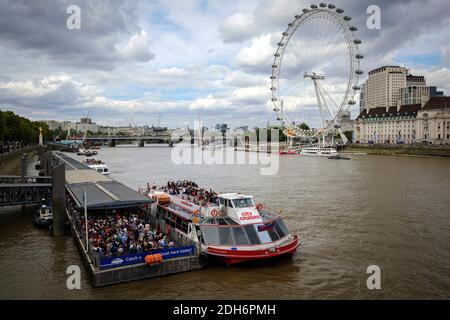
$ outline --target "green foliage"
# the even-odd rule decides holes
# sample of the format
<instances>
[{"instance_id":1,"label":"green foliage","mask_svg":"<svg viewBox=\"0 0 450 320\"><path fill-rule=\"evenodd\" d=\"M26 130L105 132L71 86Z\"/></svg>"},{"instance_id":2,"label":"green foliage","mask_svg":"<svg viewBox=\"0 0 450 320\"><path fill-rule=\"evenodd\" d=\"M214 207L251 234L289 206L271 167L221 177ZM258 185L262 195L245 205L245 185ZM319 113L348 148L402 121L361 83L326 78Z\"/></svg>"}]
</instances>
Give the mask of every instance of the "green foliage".
<instances>
[{"instance_id":1,"label":"green foliage","mask_svg":"<svg viewBox=\"0 0 450 320\"><path fill-rule=\"evenodd\" d=\"M299 126L300 129L309 131L310 129L310 127L305 123L301 123Z\"/></svg>"},{"instance_id":2,"label":"green foliage","mask_svg":"<svg viewBox=\"0 0 450 320\"><path fill-rule=\"evenodd\" d=\"M47 124L37 121L32 121L26 118L20 116L11 111L0 111L0 141L21 141L25 144L29 144L33 143L37 144L39 139L39 127L42 128L44 140L48 140L52 137L52 133L49 129Z\"/></svg>"}]
</instances>

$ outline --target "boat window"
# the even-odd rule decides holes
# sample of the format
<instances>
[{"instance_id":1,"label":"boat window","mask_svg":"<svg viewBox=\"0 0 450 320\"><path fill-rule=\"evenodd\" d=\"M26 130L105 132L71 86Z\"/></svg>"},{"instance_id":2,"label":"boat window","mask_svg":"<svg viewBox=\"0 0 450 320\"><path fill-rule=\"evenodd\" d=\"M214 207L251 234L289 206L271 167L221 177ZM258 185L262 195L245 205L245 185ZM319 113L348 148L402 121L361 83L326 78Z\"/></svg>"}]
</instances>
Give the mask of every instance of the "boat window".
<instances>
[{"instance_id":1,"label":"boat window","mask_svg":"<svg viewBox=\"0 0 450 320\"><path fill-rule=\"evenodd\" d=\"M227 199L226 202L226 206L232 208L233 207L231 201L232 200Z\"/></svg>"},{"instance_id":2,"label":"boat window","mask_svg":"<svg viewBox=\"0 0 450 320\"><path fill-rule=\"evenodd\" d=\"M217 227L206 226L202 226L201 229L203 237L205 244L219 244L218 237L218 232Z\"/></svg>"},{"instance_id":3,"label":"boat window","mask_svg":"<svg viewBox=\"0 0 450 320\"><path fill-rule=\"evenodd\" d=\"M225 221L230 225L237 225L239 224L235 221L229 218L224 218Z\"/></svg>"},{"instance_id":4,"label":"boat window","mask_svg":"<svg viewBox=\"0 0 450 320\"><path fill-rule=\"evenodd\" d=\"M233 199L233 203L235 208L243 208L254 207L254 206L253 202L251 198L243 198L241 199Z\"/></svg>"},{"instance_id":5,"label":"boat window","mask_svg":"<svg viewBox=\"0 0 450 320\"><path fill-rule=\"evenodd\" d=\"M220 205L225 205L225 199L221 198L220 199Z\"/></svg>"},{"instance_id":6,"label":"boat window","mask_svg":"<svg viewBox=\"0 0 450 320\"><path fill-rule=\"evenodd\" d=\"M228 225L226 220L224 219L217 219L218 224L221 225Z\"/></svg>"},{"instance_id":7,"label":"boat window","mask_svg":"<svg viewBox=\"0 0 450 320\"><path fill-rule=\"evenodd\" d=\"M245 234L244 229L241 227L233 227L232 229L234 234L235 242L236 240L236 245L247 245L251 243L249 241Z\"/></svg>"},{"instance_id":8,"label":"boat window","mask_svg":"<svg viewBox=\"0 0 450 320\"><path fill-rule=\"evenodd\" d=\"M280 237L283 237L289 234L289 232L282 219L278 219L274 221L275 224L275 228L277 232Z\"/></svg>"},{"instance_id":9,"label":"boat window","mask_svg":"<svg viewBox=\"0 0 450 320\"><path fill-rule=\"evenodd\" d=\"M181 225L181 230L185 232L186 234L188 231L188 221L186 220L182 220Z\"/></svg>"},{"instance_id":10,"label":"boat window","mask_svg":"<svg viewBox=\"0 0 450 320\"><path fill-rule=\"evenodd\" d=\"M273 242L274 241L279 240L280 238L280 237L275 228L271 229L267 230L267 231L269 235Z\"/></svg>"},{"instance_id":11,"label":"boat window","mask_svg":"<svg viewBox=\"0 0 450 320\"><path fill-rule=\"evenodd\" d=\"M269 231L258 231L258 235L260 239L261 243L268 243L272 242L272 240L268 232Z\"/></svg>"},{"instance_id":12,"label":"boat window","mask_svg":"<svg viewBox=\"0 0 450 320\"><path fill-rule=\"evenodd\" d=\"M254 225L248 225L244 227L244 228L249 239L251 243L251 244L255 245L256 244L261 244L261 241L260 241L258 236L254 227Z\"/></svg>"},{"instance_id":13,"label":"boat window","mask_svg":"<svg viewBox=\"0 0 450 320\"><path fill-rule=\"evenodd\" d=\"M231 233L231 228L223 227L219 227L219 235L220 245L234 245L233 239Z\"/></svg>"}]
</instances>

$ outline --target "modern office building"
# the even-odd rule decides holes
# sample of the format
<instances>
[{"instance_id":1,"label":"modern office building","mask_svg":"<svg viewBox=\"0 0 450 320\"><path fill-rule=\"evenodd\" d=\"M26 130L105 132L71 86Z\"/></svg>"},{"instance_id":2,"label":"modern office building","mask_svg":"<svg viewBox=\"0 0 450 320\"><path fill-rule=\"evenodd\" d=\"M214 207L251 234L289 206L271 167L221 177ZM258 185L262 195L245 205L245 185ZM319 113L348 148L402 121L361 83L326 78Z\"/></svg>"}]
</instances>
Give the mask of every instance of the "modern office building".
<instances>
[{"instance_id":1,"label":"modern office building","mask_svg":"<svg viewBox=\"0 0 450 320\"><path fill-rule=\"evenodd\" d=\"M422 86L407 86L409 87L401 88L400 91L400 100L399 104L402 105L406 105L419 104L423 106L428 100L430 97L430 87Z\"/></svg>"},{"instance_id":2,"label":"modern office building","mask_svg":"<svg viewBox=\"0 0 450 320\"><path fill-rule=\"evenodd\" d=\"M367 94L366 91L367 85L367 81L366 81L361 85L360 92L360 107L359 112L361 113L366 107L366 98Z\"/></svg>"},{"instance_id":3,"label":"modern office building","mask_svg":"<svg viewBox=\"0 0 450 320\"><path fill-rule=\"evenodd\" d=\"M398 66L384 66L370 71L366 84L365 93L365 102L364 102L366 109L396 106L398 101L400 98L400 89L407 86L407 76L409 72L407 68Z\"/></svg>"},{"instance_id":4,"label":"modern office building","mask_svg":"<svg viewBox=\"0 0 450 320\"><path fill-rule=\"evenodd\" d=\"M416 76L409 74L406 77L406 87L426 87L426 81L424 76Z\"/></svg>"}]
</instances>

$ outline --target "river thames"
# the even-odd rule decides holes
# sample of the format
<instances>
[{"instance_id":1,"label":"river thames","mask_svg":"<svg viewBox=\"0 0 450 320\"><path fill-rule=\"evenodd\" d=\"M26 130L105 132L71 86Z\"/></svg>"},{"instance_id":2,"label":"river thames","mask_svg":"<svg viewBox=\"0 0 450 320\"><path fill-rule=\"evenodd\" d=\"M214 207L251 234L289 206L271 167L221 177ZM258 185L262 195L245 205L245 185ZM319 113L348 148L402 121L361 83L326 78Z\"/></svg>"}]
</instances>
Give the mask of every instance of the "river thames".
<instances>
[{"instance_id":1,"label":"river thames","mask_svg":"<svg viewBox=\"0 0 450 320\"><path fill-rule=\"evenodd\" d=\"M292 258L238 265L228 268L220 264L212 264L198 271L92 289L82 267L82 290L67 290L66 285L66 268L70 265L82 265L80 256L71 237L51 237L47 231L34 228L31 222L31 209L9 208L0 210L0 298L51 299L337 299L450 298L450 159L417 157L352 155L352 161L335 161L321 158L294 156L281 156L278 174L271 176L260 175L260 167L255 165L174 165L171 160L172 148L149 146L142 148L121 146L114 148L102 148L97 158L106 162L111 172L111 177L134 189L152 182L162 185L168 180L189 179L220 192L240 192L254 195L255 201L280 213L291 232L300 235L303 245ZM366 268L371 265L378 265L381 269L381 290L368 290Z\"/></svg>"}]
</instances>

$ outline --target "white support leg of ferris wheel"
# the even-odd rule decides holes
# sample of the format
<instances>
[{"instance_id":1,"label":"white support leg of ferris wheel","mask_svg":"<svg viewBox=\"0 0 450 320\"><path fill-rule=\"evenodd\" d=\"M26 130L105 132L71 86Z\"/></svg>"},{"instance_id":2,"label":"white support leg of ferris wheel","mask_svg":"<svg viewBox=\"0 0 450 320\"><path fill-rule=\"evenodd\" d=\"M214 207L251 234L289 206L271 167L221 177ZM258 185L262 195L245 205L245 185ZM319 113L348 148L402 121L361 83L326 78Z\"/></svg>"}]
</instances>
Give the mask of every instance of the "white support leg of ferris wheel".
<instances>
[{"instance_id":1,"label":"white support leg of ferris wheel","mask_svg":"<svg viewBox=\"0 0 450 320\"><path fill-rule=\"evenodd\" d=\"M339 109L337 105L334 100L333 100L328 92L325 88L321 87L321 91L319 92L325 92L325 93L333 104L336 109L337 110ZM341 128L339 127L338 131L339 131L340 136L344 144L346 144L348 143L348 139L347 138L342 132ZM331 111L326 104L328 111L333 118L334 116L331 112Z\"/></svg>"},{"instance_id":2,"label":"white support leg of ferris wheel","mask_svg":"<svg viewBox=\"0 0 450 320\"><path fill-rule=\"evenodd\" d=\"M313 72L312 74L305 73L303 78L309 78L313 81L316 97L318 104L322 122L322 128L324 128L326 123L325 122L324 112L322 104L322 97L321 99L322 94L320 92L319 86L317 80L322 80L326 78L323 76L317 75ZM323 146L325 146L325 136L323 133L322 137L323 141ZM325 100L323 98L323 103L326 104ZM320 144L320 137L319 139L319 146Z\"/></svg>"}]
</instances>

